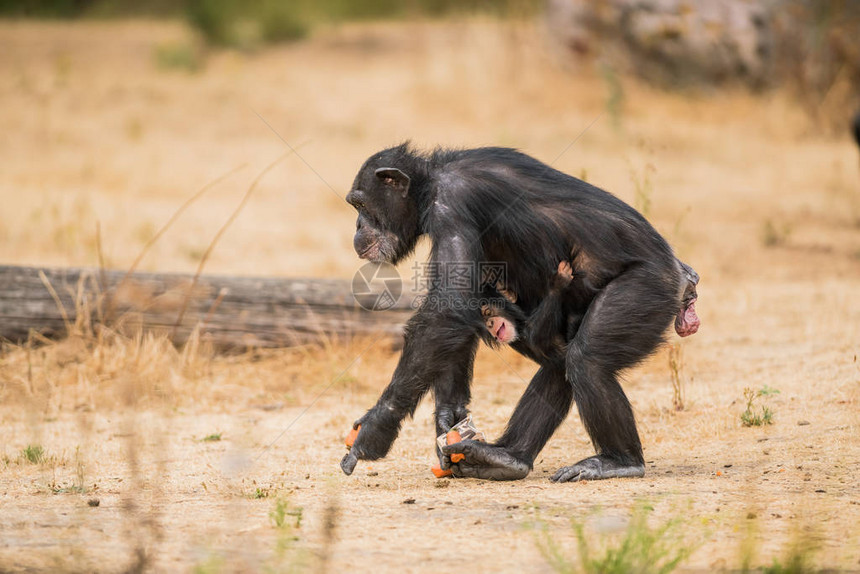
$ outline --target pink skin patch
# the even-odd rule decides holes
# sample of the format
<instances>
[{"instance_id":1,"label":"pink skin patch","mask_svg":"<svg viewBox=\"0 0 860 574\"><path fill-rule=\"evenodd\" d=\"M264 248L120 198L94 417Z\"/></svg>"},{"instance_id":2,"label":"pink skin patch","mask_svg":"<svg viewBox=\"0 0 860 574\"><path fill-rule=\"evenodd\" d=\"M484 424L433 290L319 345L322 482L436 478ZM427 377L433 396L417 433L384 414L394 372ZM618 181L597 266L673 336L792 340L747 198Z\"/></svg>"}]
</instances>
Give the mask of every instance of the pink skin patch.
<instances>
[{"instance_id":1,"label":"pink skin patch","mask_svg":"<svg viewBox=\"0 0 860 574\"><path fill-rule=\"evenodd\" d=\"M692 299L685 307L680 310L675 320L675 329L678 335L682 337L686 337L696 333L700 325L700 321L696 313L695 308L696 299Z\"/></svg>"},{"instance_id":2,"label":"pink skin patch","mask_svg":"<svg viewBox=\"0 0 860 574\"><path fill-rule=\"evenodd\" d=\"M507 344L512 341L515 333L515 330L511 324L505 318L495 318L489 326L492 334L501 344Z\"/></svg>"}]
</instances>

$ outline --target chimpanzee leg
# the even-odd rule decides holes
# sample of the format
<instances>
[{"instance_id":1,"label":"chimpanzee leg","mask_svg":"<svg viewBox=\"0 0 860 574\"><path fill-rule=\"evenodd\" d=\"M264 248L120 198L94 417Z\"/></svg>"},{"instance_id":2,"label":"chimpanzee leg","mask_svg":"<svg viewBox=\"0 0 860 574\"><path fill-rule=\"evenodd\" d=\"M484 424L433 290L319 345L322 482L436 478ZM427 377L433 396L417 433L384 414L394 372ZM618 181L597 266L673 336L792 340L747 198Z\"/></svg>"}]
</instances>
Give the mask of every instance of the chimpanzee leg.
<instances>
[{"instance_id":1,"label":"chimpanzee leg","mask_svg":"<svg viewBox=\"0 0 860 574\"><path fill-rule=\"evenodd\" d=\"M571 386L565 379L562 363L551 363L537 372L519 402L502 437L494 445L467 440L457 444L453 452L465 453L465 460L453 466L454 474L459 476L499 480L514 480L524 478L531 470L534 459L567 415L571 406L572 396Z\"/></svg>"},{"instance_id":2,"label":"chimpanzee leg","mask_svg":"<svg viewBox=\"0 0 860 574\"><path fill-rule=\"evenodd\" d=\"M470 384L472 379L474 359L479 340L477 336L463 343L463 348L457 352L458 359L451 362L433 385L435 402L436 436L447 432L454 425L465 418L469 414L468 407L470 400ZM436 449L440 460L441 468L446 469L450 467L450 459Z\"/></svg>"},{"instance_id":3,"label":"chimpanzee leg","mask_svg":"<svg viewBox=\"0 0 860 574\"><path fill-rule=\"evenodd\" d=\"M361 427L350 450L341 461L341 468L347 475L351 474L359 460L376 460L386 455L397 437L404 418L413 414L423 395L440 381L449 380L459 384L451 384L451 390L444 395L451 400L468 401L468 382L456 380L463 375L472 373L470 368L456 372L449 369L448 365L469 363L473 360L478 337L477 331L442 315L437 311L422 309L408 321L404 338L404 348L390 384L385 389L375 405L353 424L354 429Z\"/></svg>"},{"instance_id":4,"label":"chimpanzee leg","mask_svg":"<svg viewBox=\"0 0 860 574\"><path fill-rule=\"evenodd\" d=\"M556 471L551 480L558 482L637 476L644 476L644 460L632 408L618 381L618 371L631 367L652 353L663 340L663 334L677 312L677 275L670 272L661 273L648 266L639 266L629 270L606 286L589 308L577 333L568 346L566 362L566 374L583 423L598 454Z\"/></svg>"},{"instance_id":5,"label":"chimpanzee leg","mask_svg":"<svg viewBox=\"0 0 860 574\"><path fill-rule=\"evenodd\" d=\"M505 431L496 444L504 448L515 457L528 463L531 468L534 460L558 427L568 415L572 401L572 391L564 376L560 363L556 363L541 367L532 380L521 398L508 423Z\"/></svg>"},{"instance_id":6,"label":"chimpanzee leg","mask_svg":"<svg viewBox=\"0 0 860 574\"><path fill-rule=\"evenodd\" d=\"M472 378L474 359L479 339L477 337L463 345L464 349L458 353L459 358L457 362L448 366L444 373L439 376L433 387L435 399L435 410L437 435L447 432L453 425L462 420L469 414L468 407L471 398L470 385Z\"/></svg>"}]
</instances>

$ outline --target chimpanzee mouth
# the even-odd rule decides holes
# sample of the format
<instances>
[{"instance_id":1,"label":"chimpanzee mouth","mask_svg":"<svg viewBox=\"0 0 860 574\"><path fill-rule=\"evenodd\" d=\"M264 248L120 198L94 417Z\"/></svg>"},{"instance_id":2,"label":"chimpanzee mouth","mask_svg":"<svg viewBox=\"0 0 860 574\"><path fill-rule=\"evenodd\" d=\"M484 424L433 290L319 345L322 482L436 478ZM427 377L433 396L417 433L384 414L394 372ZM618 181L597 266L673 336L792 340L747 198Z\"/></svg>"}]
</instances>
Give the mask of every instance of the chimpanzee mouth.
<instances>
[{"instance_id":1,"label":"chimpanzee mouth","mask_svg":"<svg viewBox=\"0 0 860 574\"><path fill-rule=\"evenodd\" d=\"M377 250L378 252L379 242L377 241L372 244L358 254L360 259L370 259L369 255L370 255L372 251Z\"/></svg>"},{"instance_id":2,"label":"chimpanzee mouth","mask_svg":"<svg viewBox=\"0 0 860 574\"><path fill-rule=\"evenodd\" d=\"M679 336L684 337L692 335L696 333L700 326L700 320L697 315L695 308L696 298L693 298L689 301L684 303L675 320L675 330Z\"/></svg>"},{"instance_id":3,"label":"chimpanzee mouth","mask_svg":"<svg viewBox=\"0 0 860 574\"><path fill-rule=\"evenodd\" d=\"M507 329L506 322L504 321L499 321L499 328L495 331L494 335L497 340L504 343Z\"/></svg>"}]
</instances>

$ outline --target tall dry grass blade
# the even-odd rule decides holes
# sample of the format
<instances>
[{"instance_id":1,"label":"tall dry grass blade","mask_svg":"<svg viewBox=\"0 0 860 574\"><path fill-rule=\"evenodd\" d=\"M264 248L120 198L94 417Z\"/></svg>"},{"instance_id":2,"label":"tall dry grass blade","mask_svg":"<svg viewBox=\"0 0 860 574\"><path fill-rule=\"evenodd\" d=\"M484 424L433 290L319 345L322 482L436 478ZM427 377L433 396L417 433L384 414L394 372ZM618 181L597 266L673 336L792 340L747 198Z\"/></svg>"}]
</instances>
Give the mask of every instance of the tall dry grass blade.
<instances>
[{"instance_id":1,"label":"tall dry grass blade","mask_svg":"<svg viewBox=\"0 0 860 574\"><path fill-rule=\"evenodd\" d=\"M292 154L294 150L290 150L280 156L274 161L264 168L251 184L239 204L224 224L215 235L202 256L197 269L184 299L171 335L171 339L175 344L177 332L181 324L194 290L207 261L215 247L223 235L236 219L250 199L258 184L264 176L281 162Z\"/></svg>"},{"instance_id":2,"label":"tall dry grass blade","mask_svg":"<svg viewBox=\"0 0 860 574\"><path fill-rule=\"evenodd\" d=\"M100 221L96 221L96 243L99 272L99 276L100 288L103 293L106 289L107 283L106 284L105 264L102 245Z\"/></svg>"},{"instance_id":3,"label":"tall dry grass blade","mask_svg":"<svg viewBox=\"0 0 860 574\"><path fill-rule=\"evenodd\" d=\"M72 335L72 328L70 320L66 311L57 293L51 284L44 272L40 269L39 274L40 279L54 300L63 319L68 336Z\"/></svg>"},{"instance_id":4,"label":"tall dry grass blade","mask_svg":"<svg viewBox=\"0 0 860 574\"><path fill-rule=\"evenodd\" d=\"M200 330L202 330L206 327L223 300L225 296L229 293L229 289L225 287L220 289L218 294L207 312L203 320L200 325Z\"/></svg>"},{"instance_id":5,"label":"tall dry grass blade","mask_svg":"<svg viewBox=\"0 0 860 574\"><path fill-rule=\"evenodd\" d=\"M206 184L180 206L167 221L147 242L131 265L116 286L108 300L106 307L105 315L106 319L111 318L114 310L114 294L118 293L120 289L137 268L148 252L161 237L175 222L184 212L189 207L211 189L234 174L248 166L247 162L241 164L225 173ZM101 251L99 248L100 258L100 265L102 265L101 258Z\"/></svg>"},{"instance_id":6,"label":"tall dry grass blade","mask_svg":"<svg viewBox=\"0 0 860 574\"><path fill-rule=\"evenodd\" d=\"M32 331L29 338L26 347L27 355L27 389L29 393L30 397L35 396L35 389L33 383L33 371L32 348L33 348L32 341Z\"/></svg>"},{"instance_id":7,"label":"tall dry grass blade","mask_svg":"<svg viewBox=\"0 0 860 574\"><path fill-rule=\"evenodd\" d=\"M671 376L673 395L672 401L674 411L685 411L685 396L683 384L684 380L683 369L683 348L680 343L675 343L669 347L668 359Z\"/></svg>"},{"instance_id":8,"label":"tall dry grass blade","mask_svg":"<svg viewBox=\"0 0 860 574\"><path fill-rule=\"evenodd\" d=\"M323 518L322 535L322 543L318 555L319 560L318 571L321 574L327 574L330 570L331 557L333 552L337 534L337 529L340 517L340 504L335 494L330 493L325 509Z\"/></svg>"}]
</instances>

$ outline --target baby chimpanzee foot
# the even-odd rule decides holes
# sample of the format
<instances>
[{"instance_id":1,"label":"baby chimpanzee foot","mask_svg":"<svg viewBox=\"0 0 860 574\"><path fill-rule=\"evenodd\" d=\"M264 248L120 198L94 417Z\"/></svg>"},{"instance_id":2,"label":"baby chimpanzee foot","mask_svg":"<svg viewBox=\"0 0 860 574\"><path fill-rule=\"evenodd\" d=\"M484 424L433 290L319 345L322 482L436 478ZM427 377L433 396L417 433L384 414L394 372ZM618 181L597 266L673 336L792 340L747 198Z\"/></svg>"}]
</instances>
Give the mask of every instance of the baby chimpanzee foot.
<instances>
[{"instance_id":1,"label":"baby chimpanzee foot","mask_svg":"<svg viewBox=\"0 0 860 574\"><path fill-rule=\"evenodd\" d=\"M624 464L605 456L597 455L583 460L573 465L560 468L551 478L552 482L575 482L583 480L598 480L612 478L643 477L645 473L644 465L640 463Z\"/></svg>"}]
</instances>

